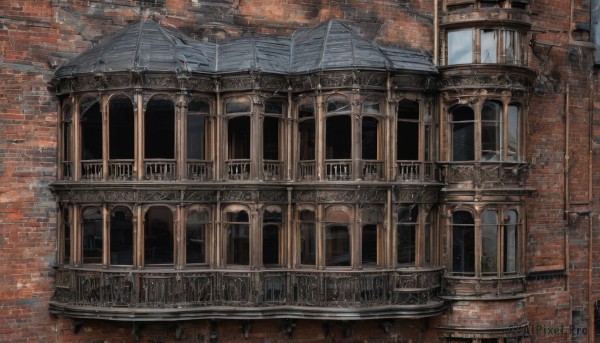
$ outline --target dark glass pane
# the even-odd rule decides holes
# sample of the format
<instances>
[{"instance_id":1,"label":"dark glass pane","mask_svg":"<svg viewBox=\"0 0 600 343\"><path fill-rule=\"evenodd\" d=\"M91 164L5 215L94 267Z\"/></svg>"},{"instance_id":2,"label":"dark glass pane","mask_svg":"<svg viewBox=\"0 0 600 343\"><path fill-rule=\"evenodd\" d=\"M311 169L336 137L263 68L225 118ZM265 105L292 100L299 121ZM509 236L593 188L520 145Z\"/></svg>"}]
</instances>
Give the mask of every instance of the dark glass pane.
<instances>
[{"instance_id":1,"label":"dark glass pane","mask_svg":"<svg viewBox=\"0 0 600 343\"><path fill-rule=\"evenodd\" d=\"M278 101L267 101L265 104L265 113L274 114L283 114L283 103Z\"/></svg>"},{"instance_id":2,"label":"dark glass pane","mask_svg":"<svg viewBox=\"0 0 600 343\"><path fill-rule=\"evenodd\" d=\"M312 160L316 159L315 158L315 120L305 120L299 123L300 154L300 161Z\"/></svg>"},{"instance_id":3,"label":"dark glass pane","mask_svg":"<svg viewBox=\"0 0 600 343\"><path fill-rule=\"evenodd\" d=\"M151 207L146 214L144 225L144 261L146 265L159 264L173 264L173 219L171 210L165 207Z\"/></svg>"},{"instance_id":4,"label":"dark glass pane","mask_svg":"<svg viewBox=\"0 0 600 343\"><path fill-rule=\"evenodd\" d=\"M110 265L133 265L133 217L131 211L125 207L120 206L113 209L111 213L110 224Z\"/></svg>"},{"instance_id":5,"label":"dark glass pane","mask_svg":"<svg viewBox=\"0 0 600 343\"><path fill-rule=\"evenodd\" d=\"M378 120L374 118L370 117L363 117L362 122L362 159L367 160L378 160Z\"/></svg>"},{"instance_id":6,"label":"dark glass pane","mask_svg":"<svg viewBox=\"0 0 600 343\"><path fill-rule=\"evenodd\" d=\"M377 101L370 100L366 100L363 104L363 112L373 114L378 114L381 112L380 109L380 103Z\"/></svg>"},{"instance_id":7,"label":"dark glass pane","mask_svg":"<svg viewBox=\"0 0 600 343\"><path fill-rule=\"evenodd\" d=\"M416 224L398 224L398 228L397 237L398 241L397 254L397 260L398 264L403 265L414 265L415 261L416 247Z\"/></svg>"},{"instance_id":8,"label":"dark glass pane","mask_svg":"<svg viewBox=\"0 0 600 343\"><path fill-rule=\"evenodd\" d=\"M201 115L187 115L187 158L193 160L204 160L207 158L206 149L207 149L206 144L207 137L206 136L208 117Z\"/></svg>"},{"instance_id":9,"label":"dark glass pane","mask_svg":"<svg viewBox=\"0 0 600 343\"><path fill-rule=\"evenodd\" d=\"M274 265L279 265L279 231L280 225L269 224L263 226L263 266Z\"/></svg>"},{"instance_id":10,"label":"dark glass pane","mask_svg":"<svg viewBox=\"0 0 600 343\"><path fill-rule=\"evenodd\" d=\"M460 106L451 111L453 151L453 161L470 161L474 160L474 115L471 108L464 106Z\"/></svg>"},{"instance_id":11,"label":"dark glass pane","mask_svg":"<svg viewBox=\"0 0 600 343\"><path fill-rule=\"evenodd\" d=\"M452 271L456 274L463 274L472 275L474 272L474 266L475 262L474 253L475 243L474 236L473 217L469 212L463 211L458 211L453 213L452 244Z\"/></svg>"},{"instance_id":12,"label":"dark glass pane","mask_svg":"<svg viewBox=\"0 0 600 343\"><path fill-rule=\"evenodd\" d=\"M279 160L279 118L271 117L265 117L263 124L263 160Z\"/></svg>"},{"instance_id":13,"label":"dark glass pane","mask_svg":"<svg viewBox=\"0 0 600 343\"><path fill-rule=\"evenodd\" d=\"M509 105L508 110L508 126L507 149L507 157L508 161L518 161L520 149L519 148L519 138L520 134L519 119L519 110L518 106L514 105Z\"/></svg>"},{"instance_id":14,"label":"dark glass pane","mask_svg":"<svg viewBox=\"0 0 600 343\"><path fill-rule=\"evenodd\" d=\"M484 103L481 115L482 120L481 127L481 135L482 155L481 159L484 161L498 161L500 154L500 118L502 114L502 106L498 103L489 101Z\"/></svg>"},{"instance_id":15,"label":"dark glass pane","mask_svg":"<svg viewBox=\"0 0 600 343\"><path fill-rule=\"evenodd\" d=\"M250 119L247 115L242 117L233 118L228 121L228 139L229 159L250 159Z\"/></svg>"},{"instance_id":16,"label":"dark glass pane","mask_svg":"<svg viewBox=\"0 0 600 343\"><path fill-rule=\"evenodd\" d=\"M208 102L204 100L194 99L189 103L188 108L188 112L192 112L209 113L210 109L209 103Z\"/></svg>"},{"instance_id":17,"label":"dark glass pane","mask_svg":"<svg viewBox=\"0 0 600 343\"><path fill-rule=\"evenodd\" d=\"M298 112L298 116L299 118L303 118L314 117L314 108L313 104L303 104L299 106Z\"/></svg>"},{"instance_id":18,"label":"dark glass pane","mask_svg":"<svg viewBox=\"0 0 600 343\"><path fill-rule=\"evenodd\" d=\"M244 98L245 99L234 99L231 101L227 102L226 107L226 113L239 113L250 112L251 108L251 105L249 100Z\"/></svg>"},{"instance_id":19,"label":"dark glass pane","mask_svg":"<svg viewBox=\"0 0 600 343\"><path fill-rule=\"evenodd\" d=\"M249 265L249 259L250 255L249 246L249 217L247 211L239 211L237 212L231 212L227 213L227 221L226 225L227 233L227 264Z\"/></svg>"},{"instance_id":20,"label":"dark glass pane","mask_svg":"<svg viewBox=\"0 0 600 343\"><path fill-rule=\"evenodd\" d=\"M145 159L173 159L175 147L175 131L174 104L171 99L164 97L155 97L150 100L147 107L144 124L145 132L144 130Z\"/></svg>"},{"instance_id":21,"label":"dark glass pane","mask_svg":"<svg viewBox=\"0 0 600 343\"><path fill-rule=\"evenodd\" d=\"M299 216L301 221L314 221L315 219L315 214L313 211L307 210L301 210Z\"/></svg>"},{"instance_id":22,"label":"dark glass pane","mask_svg":"<svg viewBox=\"0 0 600 343\"><path fill-rule=\"evenodd\" d=\"M326 242L325 252L326 266L350 266L351 261L349 228L346 226L331 225L326 228L325 233L325 244Z\"/></svg>"},{"instance_id":23,"label":"dark glass pane","mask_svg":"<svg viewBox=\"0 0 600 343\"><path fill-rule=\"evenodd\" d=\"M110 146L109 159L134 159L134 111L132 102L128 97L120 96L115 98L111 99L109 106L109 138Z\"/></svg>"},{"instance_id":24,"label":"dark glass pane","mask_svg":"<svg viewBox=\"0 0 600 343\"><path fill-rule=\"evenodd\" d=\"M302 223L300 227L300 255L301 264L306 265L315 265L316 261L316 244L315 227L314 223ZM302 212L308 212L307 210Z\"/></svg>"},{"instance_id":25,"label":"dark glass pane","mask_svg":"<svg viewBox=\"0 0 600 343\"><path fill-rule=\"evenodd\" d=\"M102 160L102 117L99 104L95 101L87 110L83 111L80 119L81 127L81 142L82 160Z\"/></svg>"},{"instance_id":26,"label":"dark glass pane","mask_svg":"<svg viewBox=\"0 0 600 343\"><path fill-rule=\"evenodd\" d=\"M82 217L82 230L83 262L84 264L91 263L102 263L103 241L103 217L101 208L97 207L88 207L83 210Z\"/></svg>"},{"instance_id":27,"label":"dark glass pane","mask_svg":"<svg viewBox=\"0 0 600 343\"><path fill-rule=\"evenodd\" d=\"M351 116L333 116L326 119L326 159L347 159L351 158L352 133L351 120Z\"/></svg>"},{"instance_id":28,"label":"dark glass pane","mask_svg":"<svg viewBox=\"0 0 600 343\"><path fill-rule=\"evenodd\" d=\"M186 261L188 264L195 263L206 263L206 231L208 224L208 213L204 211L191 211L188 215L186 225Z\"/></svg>"},{"instance_id":29,"label":"dark glass pane","mask_svg":"<svg viewBox=\"0 0 600 343\"><path fill-rule=\"evenodd\" d=\"M399 121L397 128L397 160L401 161L406 160L419 160L418 148L419 149L419 123Z\"/></svg>"},{"instance_id":30,"label":"dark glass pane","mask_svg":"<svg viewBox=\"0 0 600 343\"><path fill-rule=\"evenodd\" d=\"M64 254L63 263L68 264L71 262L71 221L70 212L68 208L64 208L63 211L63 218L62 216L63 224L64 246Z\"/></svg>"},{"instance_id":31,"label":"dark glass pane","mask_svg":"<svg viewBox=\"0 0 600 343\"><path fill-rule=\"evenodd\" d=\"M362 226L362 265L377 265L377 225L370 224Z\"/></svg>"}]
</instances>

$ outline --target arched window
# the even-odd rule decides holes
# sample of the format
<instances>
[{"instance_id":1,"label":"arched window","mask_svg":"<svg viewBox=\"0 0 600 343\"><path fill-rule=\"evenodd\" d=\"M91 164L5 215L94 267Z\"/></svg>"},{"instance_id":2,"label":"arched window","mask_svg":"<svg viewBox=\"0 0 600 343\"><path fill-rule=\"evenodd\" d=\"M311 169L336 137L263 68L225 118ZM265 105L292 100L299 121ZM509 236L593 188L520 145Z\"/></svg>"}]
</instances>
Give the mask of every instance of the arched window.
<instances>
[{"instance_id":1,"label":"arched window","mask_svg":"<svg viewBox=\"0 0 600 343\"><path fill-rule=\"evenodd\" d=\"M327 209L326 213L325 240L325 266L351 266L352 259L351 240L350 230L351 218L349 213L349 209L336 206L334 206Z\"/></svg>"},{"instance_id":2,"label":"arched window","mask_svg":"<svg viewBox=\"0 0 600 343\"><path fill-rule=\"evenodd\" d=\"M263 152L262 156L263 160L263 176L265 180L278 180L282 178L283 174L282 153L281 149L282 143L282 134L281 122L284 112L284 106L283 102L274 100L265 101L265 115L263 119L263 126L262 130L263 144L262 148Z\"/></svg>"},{"instance_id":3,"label":"arched window","mask_svg":"<svg viewBox=\"0 0 600 343\"><path fill-rule=\"evenodd\" d=\"M501 125L500 125L502 114L502 106L500 103L493 101L486 101L482 107L481 116L481 161L499 161L501 156Z\"/></svg>"},{"instance_id":4,"label":"arched window","mask_svg":"<svg viewBox=\"0 0 600 343\"><path fill-rule=\"evenodd\" d=\"M206 263L206 252L209 222L209 213L207 209L191 209L188 213L186 223L186 236L185 240L186 244L186 264L197 264Z\"/></svg>"},{"instance_id":5,"label":"arched window","mask_svg":"<svg viewBox=\"0 0 600 343\"><path fill-rule=\"evenodd\" d=\"M82 212L82 238L83 258L82 262L85 264L98 264L102 263L103 249L103 221L102 208L93 206L84 208Z\"/></svg>"},{"instance_id":6,"label":"arched window","mask_svg":"<svg viewBox=\"0 0 600 343\"><path fill-rule=\"evenodd\" d=\"M417 238L418 223L419 209L418 205L403 204L398 209L397 238L397 263L401 266L414 266L416 262Z\"/></svg>"},{"instance_id":7,"label":"arched window","mask_svg":"<svg viewBox=\"0 0 600 343\"><path fill-rule=\"evenodd\" d=\"M327 160L325 164L325 173L328 179L335 180L346 180L351 178L352 174L352 147L353 143L352 134L352 116L351 118L352 108L350 102L347 98L340 96L335 96L326 101L326 114L327 116L325 124L326 128L325 136L325 159Z\"/></svg>"},{"instance_id":8,"label":"arched window","mask_svg":"<svg viewBox=\"0 0 600 343\"><path fill-rule=\"evenodd\" d=\"M120 95L110 99L109 106L109 178L120 180L128 180L132 178L133 174L134 146L134 111L132 101L126 96Z\"/></svg>"},{"instance_id":9,"label":"arched window","mask_svg":"<svg viewBox=\"0 0 600 343\"><path fill-rule=\"evenodd\" d=\"M450 109L450 120L452 143L452 161L473 161L475 157L474 124L474 114L473 109L467 106L460 105Z\"/></svg>"},{"instance_id":10,"label":"arched window","mask_svg":"<svg viewBox=\"0 0 600 343\"><path fill-rule=\"evenodd\" d=\"M299 150L299 168L298 173L300 179L313 180L316 175L315 154L316 138L315 115L315 109L313 103L303 103L298 108L298 130L299 142L298 146Z\"/></svg>"},{"instance_id":11,"label":"arched window","mask_svg":"<svg viewBox=\"0 0 600 343\"><path fill-rule=\"evenodd\" d=\"M305 265L310 265L315 266L316 262L316 237L315 212L311 209L301 209L298 216L299 221L300 249L300 264Z\"/></svg>"},{"instance_id":12,"label":"arched window","mask_svg":"<svg viewBox=\"0 0 600 343\"><path fill-rule=\"evenodd\" d=\"M187 169L187 178L191 180L207 180L211 178L212 167L210 154L211 144L210 109L208 101L201 99L193 99L188 106L188 111L186 123L186 147Z\"/></svg>"},{"instance_id":13,"label":"arched window","mask_svg":"<svg viewBox=\"0 0 600 343\"><path fill-rule=\"evenodd\" d=\"M250 229L248 212L244 210L237 210L235 211L226 211L225 216L226 240L227 244L226 257L226 263L232 265L250 265Z\"/></svg>"},{"instance_id":14,"label":"arched window","mask_svg":"<svg viewBox=\"0 0 600 343\"><path fill-rule=\"evenodd\" d=\"M274 206L269 206L263 213L263 243L262 247L263 265L267 267L272 266L277 266L281 265L280 256L280 243L281 235L282 217L281 208Z\"/></svg>"},{"instance_id":15,"label":"arched window","mask_svg":"<svg viewBox=\"0 0 600 343\"><path fill-rule=\"evenodd\" d=\"M382 224L382 210L380 207L371 206L363 208L361 222L362 222L361 233L361 262L362 266L377 266L378 260L378 232Z\"/></svg>"},{"instance_id":16,"label":"arched window","mask_svg":"<svg viewBox=\"0 0 600 343\"><path fill-rule=\"evenodd\" d=\"M174 247L173 240L174 236L173 215L172 211L167 206L154 206L149 208L145 215L144 226L144 265L158 265L173 264L174 258Z\"/></svg>"},{"instance_id":17,"label":"arched window","mask_svg":"<svg viewBox=\"0 0 600 343\"><path fill-rule=\"evenodd\" d=\"M472 214L467 211L455 211L452 215L452 273L458 275L473 276L475 271L475 243L474 220Z\"/></svg>"},{"instance_id":18,"label":"arched window","mask_svg":"<svg viewBox=\"0 0 600 343\"><path fill-rule=\"evenodd\" d=\"M133 265L133 216L131 210L124 206L117 206L110 212L110 265Z\"/></svg>"},{"instance_id":19,"label":"arched window","mask_svg":"<svg viewBox=\"0 0 600 343\"><path fill-rule=\"evenodd\" d=\"M227 156L226 167L228 178L235 180L243 180L248 179L250 175L251 137L252 130L250 117L252 108L250 99L243 97L228 99L225 105L225 114L230 117L227 121Z\"/></svg>"},{"instance_id":20,"label":"arched window","mask_svg":"<svg viewBox=\"0 0 600 343\"><path fill-rule=\"evenodd\" d=\"M82 166L81 171L81 178L84 180L102 180L102 162L103 156L102 145L102 116L99 104L95 98L88 97L81 101L80 108L80 121L81 153Z\"/></svg>"}]
</instances>

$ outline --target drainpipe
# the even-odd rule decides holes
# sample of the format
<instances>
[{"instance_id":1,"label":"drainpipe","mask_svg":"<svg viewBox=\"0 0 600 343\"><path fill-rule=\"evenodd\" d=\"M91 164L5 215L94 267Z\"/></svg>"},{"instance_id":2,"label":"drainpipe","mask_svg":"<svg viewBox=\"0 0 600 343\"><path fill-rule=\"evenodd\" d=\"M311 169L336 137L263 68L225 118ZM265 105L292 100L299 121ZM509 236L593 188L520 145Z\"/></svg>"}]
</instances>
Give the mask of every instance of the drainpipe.
<instances>
[{"instance_id":1,"label":"drainpipe","mask_svg":"<svg viewBox=\"0 0 600 343\"><path fill-rule=\"evenodd\" d=\"M595 336L594 317L595 313L594 309L595 309L594 303L592 298L593 286L592 282L593 278L593 220L594 216L592 211L589 215L589 228L588 241L589 245L588 258L588 304L589 308L588 319L588 338L589 342L592 342ZM594 107L593 98L594 92L593 71L590 72L589 107L589 154L588 158L589 162L588 171L588 205L592 210L593 198L593 170L592 166L593 150L593 129Z\"/></svg>"}]
</instances>

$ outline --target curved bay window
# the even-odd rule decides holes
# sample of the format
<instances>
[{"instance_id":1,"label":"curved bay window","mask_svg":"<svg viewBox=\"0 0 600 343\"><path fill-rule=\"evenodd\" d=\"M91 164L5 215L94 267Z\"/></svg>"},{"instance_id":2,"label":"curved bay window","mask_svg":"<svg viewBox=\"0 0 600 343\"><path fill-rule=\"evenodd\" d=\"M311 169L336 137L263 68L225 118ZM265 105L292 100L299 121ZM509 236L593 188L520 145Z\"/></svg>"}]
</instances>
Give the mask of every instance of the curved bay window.
<instances>
[{"instance_id":1,"label":"curved bay window","mask_svg":"<svg viewBox=\"0 0 600 343\"><path fill-rule=\"evenodd\" d=\"M174 227L173 212L167 206L152 206L147 211L144 218L144 265L148 266L153 265L172 265L174 262Z\"/></svg>"},{"instance_id":2,"label":"curved bay window","mask_svg":"<svg viewBox=\"0 0 600 343\"><path fill-rule=\"evenodd\" d=\"M283 176L283 166L281 146L285 146L282 143L282 130L281 121L285 112L284 107L284 103L280 101L271 100L265 102L262 135L263 139L263 152L262 156L263 162L263 176L264 180L281 180Z\"/></svg>"},{"instance_id":3,"label":"curved bay window","mask_svg":"<svg viewBox=\"0 0 600 343\"><path fill-rule=\"evenodd\" d=\"M239 97L228 100L225 105L225 113L229 116L234 116L227 119L227 158L225 162L227 177L232 180L246 180L250 178L251 154L251 115L252 105L249 99L244 97Z\"/></svg>"},{"instance_id":4,"label":"curved bay window","mask_svg":"<svg viewBox=\"0 0 600 343\"><path fill-rule=\"evenodd\" d=\"M333 96L326 101L326 114L325 151L325 175L330 180L350 180L353 174L352 167L352 147L353 143L352 134L352 107L349 99L343 96Z\"/></svg>"},{"instance_id":5,"label":"curved bay window","mask_svg":"<svg viewBox=\"0 0 600 343\"><path fill-rule=\"evenodd\" d=\"M262 264L266 267L273 267L280 266L282 261L281 256L282 258L281 240L283 220L282 219L282 210L277 206L268 206L263 213L262 242Z\"/></svg>"},{"instance_id":6,"label":"curved bay window","mask_svg":"<svg viewBox=\"0 0 600 343\"><path fill-rule=\"evenodd\" d=\"M176 178L175 145L175 109L173 100L166 96L153 96L146 106L146 110L144 120L144 167L146 180L172 180Z\"/></svg>"},{"instance_id":7,"label":"curved bay window","mask_svg":"<svg viewBox=\"0 0 600 343\"><path fill-rule=\"evenodd\" d=\"M475 224L473 216L469 211L455 211L452 215L452 260L451 264L452 268L453 275L474 276L475 274Z\"/></svg>"},{"instance_id":8,"label":"curved bay window","mask_svg":"<svg viewBox=\"0 0 600 343\"><path fill-rule=\"evenodd\" d=\"M97 181L102 180L103 151L102 126L102 115L99 104L96 98L90 97L86 97L80 101L80 123L81 175L81 180Z\"/></svg>"},{"instance_id":9,"label":"curved bay window","mask_svg":"<svg viewBox=\"0 0 600 343\"><path fill-rule=\"evenodd\" d=\"M518 217L516 211L511 209L501 212L494 210L485 210L482 215L481 220L481 275L508 275L516 273L518 269L518 251L517 247L518 239Z\"/></svg>"},{"instance_id":10,"label":"curved bay window","mask_svg":"<svg viewBox=\"0 0 600 343\"><path fill-rule=\"evenodd\" d=\"M250 223L248 211L245 209L234 207L232 207L225 210L224 215L224 224L226 236L226 264L231 265L243 265L248 266L250 263Z\"/></svg>"},{"instance_id":11,"label":"curved bay window","mask_svg":"<svg viewBox=\"0 0 600 343\"><path fill-rule=\"evenodd\" d=\"M132 212L128 207L122 206L115 206L110 213L110 227L109 231L110 241L110 265L127 265L129 266L133 264L134 231L133 216Z\"/></svg>"},{"instance_id":12,"label":"curved bay window","mask_svg":"<svg viewBox=\"0 0 600 343\"><path fill-rule=\"evenodd\" d=\"M397 109L396 128L396 179L399 181L420 181L431 180L434 174L433 167L431 163L431 117L427 104L423 105L420 101L415 101L404 99L399 102Z\"/></svg>"},{"instance_id":13,"label":"curved bay window","mask_svg":"<svg viewBox=\"0 0 600 343\"><path fill-rule=\"evenodd\" d=\"M188 210L186 221L185 239L186 263L189 264L202 264L207 263L208 231L210 223L208 209L193 207Z\"/></svg>"},{"instance_id":14,"label":"curved bay window","mask_svg":"<svg viewBox=\"0 0 600 343\"><path fill-rule=\"evenodd\" d=\"M210 180L212 177L212 160L211 153L212 143L210 112L210 106L208 100L193 98L188 105L188 111L186 119L186 130L185 128L186 140L187 180Z\"/></svg>"},{"instance_id":15,"label":"curved bay window","mask_svg":"<svg viewBox=\"0 0 600 343\"><path fill-rule=\"evenodd\" d=\"M314 180L316 177L316 137L315 114L315 108L313 102L309 103L303 103L298 106L298 130L299 142L298 146L299 150L298 155L298 178L301 180Z\"/></svg>"},{"instance_id":16,"label":"curved bay window","mask_svg":"<svg viewBox=\"0 0 600 343\"><path fill-rule=\"evenodd\" d=\"M352 265L351 232L351 225L352 221L350 209L344 206L332 206L326 209L325 224L325 248L324 252L325 258L325 266L329 267L338 266L348 267Z\"/></svg>"},{"instance_id":17,"label":"curved bay window","mask_svg":"<svg viewBox=\"0 0 600 343\"><path fill-rule=\"evenodd\" d=\"M301 265L314 266L316 265L316 242L317 238L316 233L316 220L314 208L301 208L298 215L299 227L299 237L298 241L299 247L299 257Z\"/></svg>"},{"instance_id":18,"label":"curved bay window","mask_svg":"<svg viewBox=\"0 0 600 343\"><path fill-rule=\"evenodd\" d=\"M82 225L82 245L83 251L82 262L85 264L101 264L103 255L103 219L102 208L93 206L84 208L81 215Z\"/></svg>"},{"instance_id":19,"label":"curved bay window","mask_svg":"<svg viewBox=\"0 0 600 343\"><path fill-rule=\"evenodd\" d=\"M447 65L468 64L474 63L489 64L494 64L527 65L525 50L523 46L524 42L523 38L524 34L520 31L509 29L492 27L487 28L470 28L447 30L447 53L446 57Z\"/></svg>"},{"instance_id":20,"label":"curved bay window","mask_svg":"<svg viewBox=\"0 0 600 343\"><path fill-rule=\"evenodd\" d=\"M478 114L471 107L464 105L459 105L451 108L449 112L452 157L452 161L471 161L475 160L493 162L519 162L521 153L521 129L519 107L516 103L505 106L500 102L493 100L484 101ZM480 127L480 141L475 140L476 127Z\"/></svg>"},{"instance_id":21,"label":"curved bay window","mask_svg":"<svg viewBox=\"0 0 600 343\"><path fill-rule=\"evenodd\" d=\"M109 102L109 136L108 177L112 180L131 180L133 176L134 151L135 147L134 138L134 111L132 102L129 97L122 95L118 95L111 98Z\"/></svg>"}]
</instances>

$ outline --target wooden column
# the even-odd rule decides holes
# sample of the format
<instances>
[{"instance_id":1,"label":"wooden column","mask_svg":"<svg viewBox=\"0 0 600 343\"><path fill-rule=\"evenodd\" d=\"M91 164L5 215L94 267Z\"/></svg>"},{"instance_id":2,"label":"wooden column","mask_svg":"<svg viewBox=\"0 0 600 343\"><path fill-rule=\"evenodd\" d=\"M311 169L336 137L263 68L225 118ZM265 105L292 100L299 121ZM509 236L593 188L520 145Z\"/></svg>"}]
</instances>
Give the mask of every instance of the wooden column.
<instances>
[{"instance_id":1,"label":"wooden column","mask_svg":"<svg viewBox=\"0 0 600 343\"><path fill-rule=\"evenodd\" d=\"M135 100L134 121L135 129L134 127L135 137L134 145L135 153L134 160L135 158L134 168L136 172L138 181L143 180L145 172L144 171L144 167L143 140L144 123L143 102L143 96L140 89L136 89L135 96L134 94Z\"/></svg>"},{"instance_id":2,"label":"wooden column","mask_svg":"<svg viewBox=\"0 0 600 343\"><path fill-rule=\"evenodd\" d=\"M108 100L108 96L105 94L101 94L100 99L100 106L102 122L102 180L105 181L108 179L108 163L110 147L109 136L109 121Z\"/></svg>"}]
</instances>

